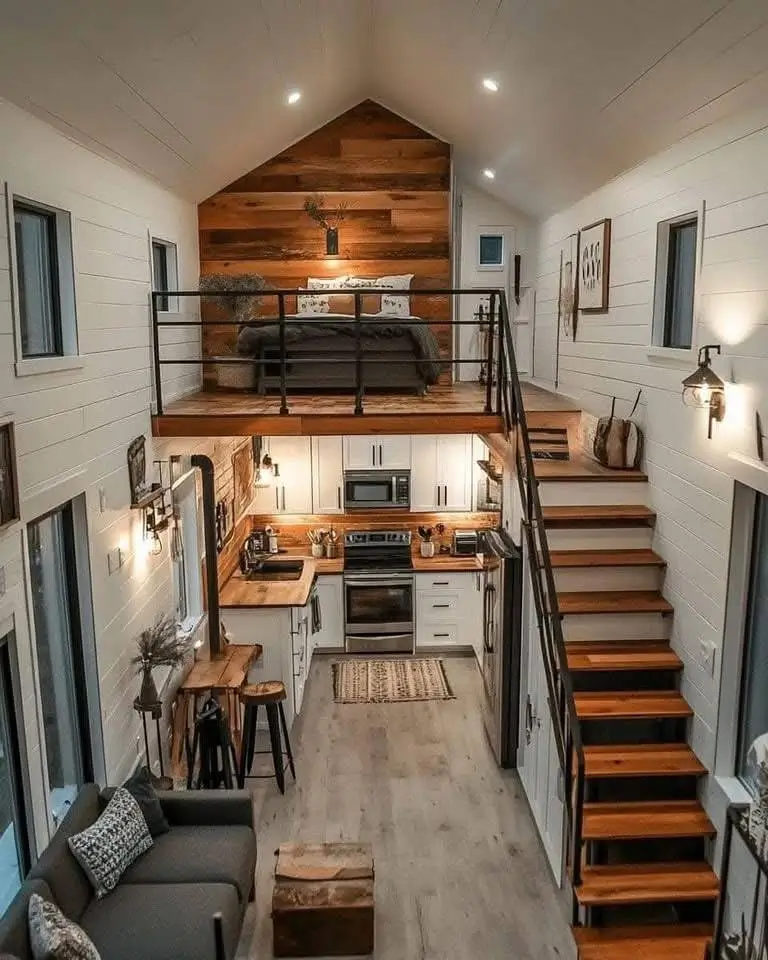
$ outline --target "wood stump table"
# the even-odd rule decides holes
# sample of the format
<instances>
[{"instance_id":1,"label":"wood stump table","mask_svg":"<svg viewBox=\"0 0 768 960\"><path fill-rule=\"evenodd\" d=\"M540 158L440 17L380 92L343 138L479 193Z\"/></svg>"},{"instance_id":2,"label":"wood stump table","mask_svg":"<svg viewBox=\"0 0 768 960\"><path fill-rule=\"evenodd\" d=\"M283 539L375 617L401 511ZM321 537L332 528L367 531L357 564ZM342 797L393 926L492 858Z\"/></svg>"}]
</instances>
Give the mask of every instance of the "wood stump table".
<instances>
[{"instance_id":1,"label":"wood stump table","mask_svg":"<svg viewBox=\"0 0 768 960\"><path fill-rule=\"evenodd\" d=\"M275 957L304 957L355 956L371 954L374 949L374 869L372 848L369 844L343 843L285 844L278 848L272 908L273 930L273 952Z\"/></svg>"}]
</instances>

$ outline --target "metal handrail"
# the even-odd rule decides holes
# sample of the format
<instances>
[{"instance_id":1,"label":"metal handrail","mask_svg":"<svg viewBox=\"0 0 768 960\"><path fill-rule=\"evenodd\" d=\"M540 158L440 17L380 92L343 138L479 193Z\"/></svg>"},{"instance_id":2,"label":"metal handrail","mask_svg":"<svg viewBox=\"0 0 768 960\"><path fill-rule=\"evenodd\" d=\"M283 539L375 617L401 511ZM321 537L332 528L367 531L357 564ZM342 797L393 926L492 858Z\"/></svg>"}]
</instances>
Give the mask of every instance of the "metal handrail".
<instances>
[{"instance_id":1,"label":"metal handrail","mask_svg":"<svg viewBox=\"0 0 768 960\"><path fill-rule=\"evenodd\" d=\"M524 527L531 567L531 577L556 747L566 786L565 804L569 833L568 858L573 888L581 883L581 860L583 836L584 778L585 762L581 726L577 715L572 681L568 665L552 565L533 459L506 298L503 291L499 297L502 367L506 397L502 405L508 433L515 434L515 452L518 482L523 509ZM578 922L578 903L574 895L574 921Z\"/></svg>"}]
</instances>

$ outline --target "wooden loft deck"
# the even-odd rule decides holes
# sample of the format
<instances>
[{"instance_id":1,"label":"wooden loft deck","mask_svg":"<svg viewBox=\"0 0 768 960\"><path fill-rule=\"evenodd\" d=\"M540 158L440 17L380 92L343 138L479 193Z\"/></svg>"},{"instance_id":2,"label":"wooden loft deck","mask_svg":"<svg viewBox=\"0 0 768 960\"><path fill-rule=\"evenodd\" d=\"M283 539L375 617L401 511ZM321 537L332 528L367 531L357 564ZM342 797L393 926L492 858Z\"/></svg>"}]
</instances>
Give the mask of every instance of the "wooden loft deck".
<instances>
[{"instance_id":1,"label":"wooden loft deck","mask_svg":"<svg viewBox=\"0 0 768 960\"><path fill-rule=\"evenodd\" d=\"M363 415L354 414L354 395L294 395L290 397L290 413L280 415L280 397L243 392L201 391L166 405L163 415L153 417L153 434L158 437L327 435L469 433L490 434L504 432L503 418L496 413L484 413L485 387L474 382L436 385L423 397L408 395L366 395ZM575 410L573 406L561 397L531 385L523 384L525 407L529 415L539 413L541 422L530 425L545 426L548 414Z\"/></svg>"}]
</instances>

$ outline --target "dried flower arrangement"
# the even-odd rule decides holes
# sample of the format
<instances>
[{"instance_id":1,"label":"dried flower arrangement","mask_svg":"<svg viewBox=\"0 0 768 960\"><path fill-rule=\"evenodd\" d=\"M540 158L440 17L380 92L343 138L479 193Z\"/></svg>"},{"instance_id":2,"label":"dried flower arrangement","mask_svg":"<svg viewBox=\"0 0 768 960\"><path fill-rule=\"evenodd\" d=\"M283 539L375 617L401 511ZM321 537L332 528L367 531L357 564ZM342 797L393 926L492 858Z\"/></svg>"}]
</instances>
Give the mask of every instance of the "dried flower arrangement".
<instances>
[{"instance_id":1,"label":"dried flower arrangement","mask_svg":"<svg viewBox=\"0 0 768 960\"><path fill-rule=\"evenodd\" d=\"M325 209L323 194L315 193L305 199L304 204L304 210L310 218L321 226L327 231L337 229L345 218L349 205L348 201L341 201L334 210Z\"/></svg>"},{"instance_id":2,"label":"dried flower arrangement","mask_svg":"<svg viewBox=\"0 0 768 960\"><path fill-rule=\"evenodd\" d=\"M766 954L766 949L764 944L757 948L746 928L744 914L741 918L741 933L727 933L724 938L721 960L765 960Z\"/></svg>"},{"instance_id":3,"label":"dried flower arrangement","mask_svg":"<svg viewBox=\"0 0 768 960\"><path fill-rule=\"evenodd\" d=\"M165 666L175 667L181 664L188 650L188 640L177 637L177 626L173 618L166 615L160 615L151 627L142 631L137 641L138 653L131 659L131 663L137 667L137 671L142 677L142 683L138 701L144 705L156 704L160 699L151 673L156 667Z\"/></svg>"},{"instance_id":4,"label":"dried flower arrangement","mask_svg":"<svg viewBox=\"0 0 768 960\"><path fill-rule=\"evenodd\" d=\"M229 275L222 273L213 273L200 276L199 290L215 305L223 310L234 320L244 323L252 319L256 309L262 298L258 292L267 289L267 283L261 275L254 273L246 273ZM223 296L226 292L236 293L236 296Z\"/></svg>"}]
</instances>

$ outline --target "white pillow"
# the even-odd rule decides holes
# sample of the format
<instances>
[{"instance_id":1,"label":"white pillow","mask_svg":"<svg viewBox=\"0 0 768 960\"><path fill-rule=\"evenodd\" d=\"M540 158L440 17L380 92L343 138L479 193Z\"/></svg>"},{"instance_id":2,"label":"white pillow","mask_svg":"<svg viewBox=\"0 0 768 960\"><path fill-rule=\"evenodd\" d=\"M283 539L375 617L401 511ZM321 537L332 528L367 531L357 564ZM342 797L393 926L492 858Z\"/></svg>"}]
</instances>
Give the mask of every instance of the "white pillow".
<instances>
[{"instance_id":1,"label":"white pillow","mask_svg":"<svg viewBox=\"0 0 768 960\"><path fill-rule=\"evenodd\" d=\"M384 293L381 298L380 315L384 316L407 317L411 316L410 297L406 296L400 296ZM411 282L414 276L412 273L405 275L392 275L381 277L378 283L383 289L410 289Z\"/></svg>"},{"instance_id":2,"label":"white pillow","mask_svg":"<svg viewBox=\"0 0 768 960\"><path fill-rule=\"evenodd\" d=\"M297 313L305 314L330 313L330 298L328 294L316 294L301 295L297 296ZM307 283L307 290L314 291L343 288L346 284L347 277L331 278L319 278L309 277Z\"/></svg>"}]
</instances>

